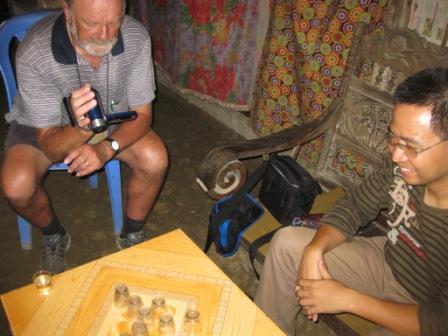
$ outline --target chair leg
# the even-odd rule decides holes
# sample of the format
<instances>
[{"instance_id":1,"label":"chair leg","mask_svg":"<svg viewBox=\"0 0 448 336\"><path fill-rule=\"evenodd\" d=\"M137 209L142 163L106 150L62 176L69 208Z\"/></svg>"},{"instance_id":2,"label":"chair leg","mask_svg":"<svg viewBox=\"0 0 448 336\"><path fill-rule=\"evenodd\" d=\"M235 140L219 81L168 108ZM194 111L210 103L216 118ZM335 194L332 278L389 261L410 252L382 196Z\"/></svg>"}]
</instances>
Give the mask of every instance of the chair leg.
<instances>
[{"instance_id":1,"label":"chair leg","mask_svg":"<svg viewBox=\"0 0 448 336\"><path fill-rule=\"evenodd\" d=\"M22 217L21 216L17 216L18 227L19 231L20 239L21 246L23 250L28 250L32 249L33 245L32 244L32 228L30 224Z\"/></svg>"},{"instance_id":2,"label":"chair leg","mask_svg":"<svg viewBox=\"0 0 448 336\"><path fill-rule=\"evenodd\" d=\"M88 182L91 189L97 189L98 187L98 174L96 173L92 173L88 178Z\"/></svg>"},{"instance_id":3,"label":"chair leg","mask_svg":"<svg viewBox=\"0 0 448 336\"><path fill-rule=\"evenodd\" d=\"M112 211L113 221L114 227L114 231L116 235L120 234L122 229L123 221L122 198L121 181L120 162L117 160L112 160L107 163L105 167L107 178Z\"/></svg>"}]
</instances>

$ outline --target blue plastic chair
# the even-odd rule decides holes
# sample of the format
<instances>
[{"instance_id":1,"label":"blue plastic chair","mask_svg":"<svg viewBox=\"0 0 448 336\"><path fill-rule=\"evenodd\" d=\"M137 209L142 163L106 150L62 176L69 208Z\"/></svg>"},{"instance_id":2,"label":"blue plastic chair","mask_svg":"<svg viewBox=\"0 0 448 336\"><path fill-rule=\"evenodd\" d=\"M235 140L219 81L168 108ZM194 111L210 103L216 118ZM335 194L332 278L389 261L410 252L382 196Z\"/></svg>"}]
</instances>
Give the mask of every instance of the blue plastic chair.
<instances>
[{"instance_id":1,"label":"blue plastic chair","mask_svg":"<svg viewBox=\"0 0 448 336\"><path fill-rule=\"evenodd\" d=\"M8 110L11 110L17 87L10 53L11 43L16 39L22 41L28 29L36 22L48 15L56 12L51 10L45 10L41 11L37 11L13 17L3 22L0 26L0 70L5 86L8 105ZM116 236L121 232L123 220L121 183L120 162L115 159L108 162L105 166L110 196L114 229ZM18 216L18 227L22 249L32 249L32 244L31 225L21 216ZM98 185L97 174L95 173L88 177L90 187L96 189ZM67 166L63 163L55 163L48 170L67 170Z\"/></svg>"}]
</instances>

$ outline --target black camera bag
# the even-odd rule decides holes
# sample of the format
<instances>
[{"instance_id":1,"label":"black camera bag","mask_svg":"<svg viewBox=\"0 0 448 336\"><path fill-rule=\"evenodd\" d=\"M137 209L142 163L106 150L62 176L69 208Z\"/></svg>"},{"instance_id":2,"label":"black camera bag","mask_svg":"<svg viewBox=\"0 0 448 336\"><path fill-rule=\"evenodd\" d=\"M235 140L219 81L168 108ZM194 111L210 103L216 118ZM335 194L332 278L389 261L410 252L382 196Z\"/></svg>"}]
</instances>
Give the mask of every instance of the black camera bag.
<instances>
[{"instance_id":1,"label":"black camera bag","mask_svg":"<svg viewBox=\"0 0 448 336\"><path fill-rule=\"evenodd\" d=\"M322 192L319 185L308 172L308 171L301 166L292 158L288 156L280 156L275 154L271 156L262 180L262 184L259 193L259 199L279 222L283 225L290 225L308 213L311 208L316 195Z\"/></svg>"}]
</instances>

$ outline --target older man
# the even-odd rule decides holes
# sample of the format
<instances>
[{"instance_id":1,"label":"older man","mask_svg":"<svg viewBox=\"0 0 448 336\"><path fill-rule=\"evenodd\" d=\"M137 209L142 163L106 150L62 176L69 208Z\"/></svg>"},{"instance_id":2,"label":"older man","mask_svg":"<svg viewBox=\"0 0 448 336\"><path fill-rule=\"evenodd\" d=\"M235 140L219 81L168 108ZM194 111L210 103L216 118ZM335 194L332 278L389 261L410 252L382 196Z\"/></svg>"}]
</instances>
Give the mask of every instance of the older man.
<instances>
[{"instance_id":1,"label":"older man","mask_svg":"<svg viewBox=\"0 0 448 336\"><path fill-rule=\"evenodd\" d=\"M349 312L370 320L383 327L382 333L392 332L407 335L446 335L448 328L448 250L446 242L448 234L448 68L434 68L422 71L410 77L398 86L394 94L394 108L389 129L388 142L391 156L385 159L383 167L368 177L364 183L347 194L322 220L322 224L317 231L291 227L280 230L272 240L255 300L258 305L279 324L282 329L290 335L294 334L295 317L300 310L312 320L317 320L318 314ZM378 217L387 232L387 237L364 238L355 236L359 228Z\"/></svg>"},{"instance_id":2,"label":"older man","mask_svg":"<svg viewBox=\"0 0 448 336\"><path fill-rule=\"evenodd\" d=\"M5 118L11 124L5 145L6 151L2 171L2 186L6 197L15 211L43 232L42 267L56 273L62 271L66 266L65 254L70 245L70 236L61 224L52 209L49 197L42 184L42 180L48 168L55 162L65 162L69 167L69 172L79 177L88 175L103 167L107 161L116 158L128 165L131 173L127 188L127 200L123 229L116 243L121 250L146 239L143 228L146 219L154 204L163 182L168 163L167 151L162 141L151 128L152 116L152 102L155 96L155 88L150 39L144 27L133 19L125 15L125 0L62 0L63 13L49 16L32 27L18 50L16 59L18 92L13 109ZM134 110L138 116L135 120L122 123L117 127L111 127L102 134L94 134L89 127L90 121L86 113L99 104L110 113ZM63 103L63 97L68 97L76 124L72 126ZM100 93L101 101L96 100L92 87Z\"/></svg>"}]
</instances>

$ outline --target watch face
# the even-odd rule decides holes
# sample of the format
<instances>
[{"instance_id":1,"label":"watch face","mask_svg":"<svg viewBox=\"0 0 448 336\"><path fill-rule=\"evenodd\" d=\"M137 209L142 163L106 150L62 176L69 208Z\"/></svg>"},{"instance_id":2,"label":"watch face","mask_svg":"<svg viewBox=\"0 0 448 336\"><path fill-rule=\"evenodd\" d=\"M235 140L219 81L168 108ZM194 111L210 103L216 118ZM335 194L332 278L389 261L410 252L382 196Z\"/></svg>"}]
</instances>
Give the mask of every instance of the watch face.
<instances>
[{"instance_id":1,"label":"watch face","mask_svg":"<svg viewBox=\"0 0 448 336\"><path fill-rule=\"evenodd\" d=\"M110 144L111 148L116 152L118 152L120 147L119 148L119 143L115 140L112 138L108 137L104 140L106 140L111 143Z\"/></svg>"},{"instance_id":2,"label":"watch face","mask_svg":"<svg viewBox=\"0 0 448 336\"><path fill-rule=\"evenodd\" d=\"M112 141L111 144L112 149L116 151L120 150L119 149L119 145L118 142L114 141Z\"/></svg>"}]
</instances>

